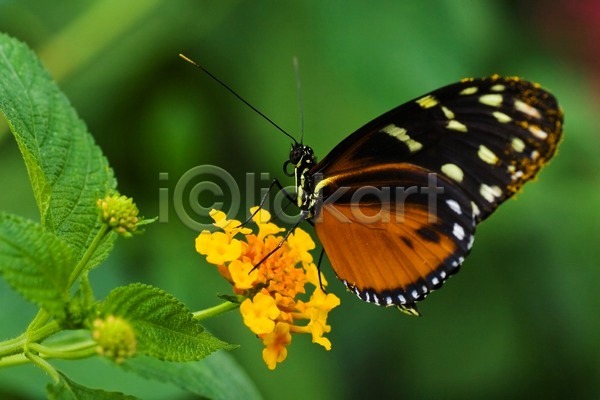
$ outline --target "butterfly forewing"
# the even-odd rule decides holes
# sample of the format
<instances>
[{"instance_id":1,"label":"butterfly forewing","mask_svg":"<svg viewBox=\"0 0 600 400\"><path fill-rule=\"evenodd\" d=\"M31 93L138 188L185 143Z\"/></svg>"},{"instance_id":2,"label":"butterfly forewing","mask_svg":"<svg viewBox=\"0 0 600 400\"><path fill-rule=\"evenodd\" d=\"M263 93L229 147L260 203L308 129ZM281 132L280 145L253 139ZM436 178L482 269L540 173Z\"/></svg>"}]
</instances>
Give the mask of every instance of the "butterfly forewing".
<instances>
[{"instance_id":1,"label":"butterfly forewing","mask_svg":"<svg viewBox=\"0 0 600 400\"><path fill-rule=\"evenodd\" d=\"M479 220L485 219L500 203L510 197L528 180L534 177L541 167L555 152L562 129L562 114L554 97L537 85L517 78L493 77L481 79L470 79L442 88L404 104L371 121L344 140L313 169L312 173L321 173L326 177L375 164L391 162L409 162L450 178L466 192L475 204Z\"/></svg>"},{"instance_id":2,"label":"butterfly forewing","mask_svg":"<svg viewBox=\"0 0 600 400\"><path fill-rule=\"evenodd\" d=\"M468 79L442 88L404 104L371 121L344 140L310 171L310 175L322 179L321 183L312 183L310 189L322 189L323 206L315 208L316 231L338 276L362 299L384 305L397 305L409 308L458 269L471 247L476 223L486 218L497 206L517 192L525 182L533 178L541 168L554 154L562 131L562 113L554 97L537 85L520 79L494 76L481 79ZM418 190L428 186L431 173L435 175L442 192L434 201ZM393 195L388 198L377 193L356 197L365 187L371 187L380 191L389 188ZM417 187L417 193L398 195L397 188ZM356 219L357 209L359 214L378 218ZM393 218L402 213L403 219Z\"/></svg>"}]
</instances>

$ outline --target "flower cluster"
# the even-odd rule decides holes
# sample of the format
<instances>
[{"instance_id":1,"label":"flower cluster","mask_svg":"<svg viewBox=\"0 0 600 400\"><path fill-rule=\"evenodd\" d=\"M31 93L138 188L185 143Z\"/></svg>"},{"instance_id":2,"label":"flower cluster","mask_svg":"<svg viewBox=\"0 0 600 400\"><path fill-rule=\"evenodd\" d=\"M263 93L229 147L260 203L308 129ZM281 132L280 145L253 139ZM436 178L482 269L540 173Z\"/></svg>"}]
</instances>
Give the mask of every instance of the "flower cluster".
<instances>
[{"instance_id":1,"label":"flower cluster","mask_svg":"<svg viewBox=\"0 0 600 400\"><path fill-rule=\"evenodd\" d=\"M132 327L127 321L120 317L110 315L104 319L98 319L94 320L92 337L98 343L97 352L102 356L113 359L118 364L122 363L125 359L133 356L136 353L137 343L134 331Z\"/></svg>"},{"instance_id":2,"label":"flower cluster","mask_svg":"<svg viewBox=\"0 0 600 400\"><path fill-rule=\"evenodd\" d=\"M116 232L124 236L130 236L136 230L140 220L138 216L139 211L132 199L122 195L118 195L108 195L104 198L97 201L97 206L100 212L102 221L110 226Z\"/></svg>"},{"instance_id":3,"label":"flower cluster","mask_svg":"<svg viewBox=\"0 0 600 400\"><path fill-rule=\"evenodd\" d=\"M312 335L312 341L330 350L332 343L322 335L331 331L331 326L326 324L329 311L340 304L340 300L335 295L323 293L322 287L326 286L326 281L317 268L309 251L315 248L315 244L306 232L297 227L283 244L283 236L278 234L285 230L270 222L271 215L265 210L252 208L253 220L258 225L258 232L254 233L248 227L242 227L239 221L227 219L224 212L213 210L211 216L221 231L216 232L202 231L196 240L196 249L200 254L205 255L208 262L217 266L220 274L232 284L234 292L247 298L241 304L240 309L245 325L262 340L264 345L263 358L269 369L273 369L287 357L287 347L292 342L292 333L306 333ZM306 293L307 283L315 287L308 301L301 300L298 296ZM263 258L280 245L279 249L266 259Z\"/></svg>"}]
</instances>

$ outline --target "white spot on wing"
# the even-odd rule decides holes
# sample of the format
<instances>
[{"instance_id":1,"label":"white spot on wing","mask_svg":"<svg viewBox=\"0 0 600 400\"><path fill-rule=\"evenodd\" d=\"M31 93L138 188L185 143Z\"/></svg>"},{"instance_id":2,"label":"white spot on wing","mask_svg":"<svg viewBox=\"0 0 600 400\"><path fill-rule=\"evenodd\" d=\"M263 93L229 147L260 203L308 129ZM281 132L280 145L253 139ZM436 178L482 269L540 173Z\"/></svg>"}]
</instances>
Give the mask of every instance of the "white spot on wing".
<instances>
[{"instance_id":1,"label":"white spot on wing","mask_svg":"<svg viewBox=\"0 0 600 400\"><path fill-rule=\"evenodd\" d=\"M532 125L533 126L529 126L529 130L532 134L538 138L543 140L547 138L548 136L547 132L543 131L543 130L536 126Z\"/></svg>"},{"instance_id":2,"label":"white spot on wing","mask_svg":"<svg viewBox=\"0 0 600 400\"><path fill-rule=\"evenodd\" d=\"M453 211L459 215L463 214L460 206L455 200L451 199L447 199L446 202L447 204L452 210Z\"/></svg>"},{"instance_id":3,"label":"white spot on wing","mask_svg":"<svg viewBox=\"0 0 600 400\"><path fill-rule=\"evenodd\" d=\"M470 250L472 248L474 241L474 235L471 235L467 244L467 248Z\"/></svg>"},{"instance_id":4,"label":"white spot on wing","mask_svg":"<svg viewBox=\"0 0 600 400\"><path fill-rule=\"evenodd\" d=\"M505 86L502 84L495 84L497 85L493 85L490 89L493 91L495 91L500 92L505 90Z\"/></svg>"},{"instance_id":5,"label":"white spot on wing","mask_svg":"<svg viewBox=\"0 0 600 400\"><path fill-rule=\"evenodd\" d=\"M478 216L480 215L480 211L476 203L475 202L471 202L471 205L473 213L474 216Z\"/></svg>"},{"instance_id":6,"label":"white spot on wing","mask_svg":"<svg viewBox=\"0 0 600 400\"><path fill-rule=\"evenodd\" d=\"M524 102L520 100L516 99L514 102L515 109L534 118L540 119L541 117L539 110Z\"/></svg>"},{"instance_id":7,"label":"white spot on wing","mask_svg":"<svg viewBox=\"0 0 600 400\"><path fill-rule=\"evenodd\" d=\"M438 102L432 95L427 95L415 101L423 108L430 108L435 106L439 103Z\"/></svg>"},{"instance_id":8,"label":"white spot on wing","mask_svg":"<svg viewBox=\"0 0 600 400\"><path fill-rule=\"evenodd\" d=\"M462 181L464 177L464 173L461 168L456 165L457 164L448 163L446 164L445 164L441 167L441 171L450 178L458 182L462 182Z\"/></svg>"},{"instance_id":9,"label":"white spot on wing","mask_svg":"<svg viewBox=\"0 0 600 400\"><path fill-rule=\"evenodd\" d=\"M456 223L453 226L453 234L457 239L462 241L463 240L465 236L465 232L463 228L463 227Z\"/></svg>"},{"instance_id":10,"label":"white spot on wing","mask_svg":"<svg viewBox=\"0 0 600 400\"><path fill-rule=\"evenodd\" d=\"M511 121L512 119L511 117L506 114L499 111L495 111L491 114L497 119L498 122L503 123L507 123Z\"/></svg>"},{"instance_id":11,"label":"white spot on wing","mask_svg":"<svg viewBox=\"0 0 600 400\"><path fill-rule=\"evenodd\" d=\"M444 106L442 106L442 110L446 118L450 120L454 119L455 115L454 114L451 110Z\"/></svg>"},{"instance_id":12,"label":"white spot on wing","mask_svg":"<svg viewBox=\"0 0 600 400\"><path fill-rule=\"evenodd\" d=\"M479 158L485 162L492 165L496 164L498 160L498 158L490 149L483 145L479 146L478 154Z\"/></svg>"},{"instance_id":13,"label":"white spot on wing","mask_svg":"<svg viewBox=\"0 0 600 400\"><path fill-rule=\"evenodd\" d=\"M511 179L514 181L517 180L523 176L524 175L523 171L522 171L518 170L520 171L516 171L511 175Z\"/></svg>"},{"instance_id":14,"label":"white spot on wing","mask_svg":"<svg viewBox=\"0 0 600 400\"><path fill-rule=\"evenodd\" d=\"M462 90L459 94L462 95L470 95L476 93L478 90L478 88L474 86L472 87L468 87Z\"/></svg>"},{"instance_id":15,"label":"white spot on wing","mask_svg":"<svg viewBox=\"0 0 600 400\"><path fill-rule=\"evenodd\" d=\"M514 150L518 152L522 152L524 150L525 146L525 144L521 138L516 137L514 138L513 138L511 142L511 146Z\"/></svg>"},{"instance_id":16,"label":"white spot on wing","mask_svg":"<svg viewBox=\"0 0 600 400\"><path fill-rule=\"evenodd\" d=\"M496 200L494 199L502 196L502 190L497 186L489 186L485 184L481 184L480 188L480 192L481 196L489 202L492 203Z\"/></svg>"},{"instance_id":17,"label":"white spot on wing","mask_svg":"<svg viewBox=\"0 0 600 400\"><path fill-rule=\"evenodd\" d=\"M408 148L411 153L414 153L418 151L423 147L422 144L412 139L408 134L406 129L395 126L393 123L384 127L381 131L397 139L405 144Z\"/></svg>"},{"instance_id":18,"label":"white spot on wing","mask_svg":"<svg viewBox=\"0 0 600 400\"><path fill-rule=\"evenodd\" d=\"M456 120L449 120L447 126L445 126L449 129L458 131L463 132L467 132L467 126Z\"/></svg>"},{"instance_id":19,"label":"white spot on wing","mask_svg":"<svg viewBox=\"0 0 600 400\"><path fill-rule=\"evenodd\" d=\"M494 107L498 107L502 104L503 98L504 97L500 94L487 94L479 97L479 101L480 103Z\"/></svg>"}]
</instances>

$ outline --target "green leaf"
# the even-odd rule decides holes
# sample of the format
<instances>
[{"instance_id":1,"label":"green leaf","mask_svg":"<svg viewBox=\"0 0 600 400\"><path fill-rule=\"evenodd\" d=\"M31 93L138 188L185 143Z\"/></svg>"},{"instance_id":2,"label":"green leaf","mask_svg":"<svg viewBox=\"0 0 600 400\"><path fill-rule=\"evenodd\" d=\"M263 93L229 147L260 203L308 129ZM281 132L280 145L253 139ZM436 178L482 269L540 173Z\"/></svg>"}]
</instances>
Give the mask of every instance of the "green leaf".
<instances>
[{"instance_id":1,"label":"green leaf","mask_svg":"<svg viewBox=\"0 0 600 400\"><path fill-rule=\"evenodd\" d=\"M36 57L24 44L4 34L0 35L0 110L5 116L22 154L26 165L36 202L40 212L42 226L62 239L74 249L76 258L80 259L92 242L100 226L96 205L97 199L116 189L116 182L107 161L71 105ZM100 262L107 256L115 236L109 234L90 262L90 267Z\"/></svg>"},{"instance_id":2,"label":"green leaf","mask_svg":"<svg viewBox=\"0 0 600 400\"><path fill-rule=\"evenodd\" d=\"M174 384L178 387L197 395L215 400L238 399L244 399L249 400L262 398L254 384L231 355L225 352L219 351L200 361L179 363L161 361L148 357L138 357L126 360L122 367L148 379Z\"/></svg>"},{"instance_id":3,"label":"green leaf","mask_svg":"<svg viewBox=\"0 0 600 400\"><path fill-rule=\"evenodd\" d=\"M47 385L47 395L50 400L134 400L138 398L118 392L109 392L98 389L92 389L78 384L68 378L63 374L59 372L61 378L60 382L54 385L51 384Z\"/></svg>"},{"instance_id":4,"label":"green leaf","mask_svg":"<svg viewBox=\"0 0 600 400\"><path fill-rule=\"evenodd\" d=\"M29 300L44 308L51 314L60 319L65 318L65 309L68 299L68 286L70 273L75 264L71 248L63 241L45 230L38 224L20 217L0 213L0 273L10 286Z\"/></svg>"},{"instance_id":5,"label":"green leaf","mask_svg":"<svg viewBox=\"0 0 600 400\"><path fill-rule=\"evenodd\" d=\"M127 286L119 287L111 291L101 307L101 314L105 316L111 315L120 316L132 324L139 344L143 353L162 360L173 361L192 361L202 359L218 349L231 349L236 347L219 340L206 332L193 318L192 314L178 299L162 290L145 284L136 283Z\"/></svg>"}]
</instances>

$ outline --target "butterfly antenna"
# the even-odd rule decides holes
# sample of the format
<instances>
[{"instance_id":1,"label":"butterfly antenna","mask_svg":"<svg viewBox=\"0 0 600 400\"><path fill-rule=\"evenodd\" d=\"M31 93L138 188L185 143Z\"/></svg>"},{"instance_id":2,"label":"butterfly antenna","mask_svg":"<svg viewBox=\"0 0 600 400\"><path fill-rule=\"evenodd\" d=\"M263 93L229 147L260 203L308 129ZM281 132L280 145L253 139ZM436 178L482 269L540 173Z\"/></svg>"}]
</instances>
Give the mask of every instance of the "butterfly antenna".
<instances>
[{"instance_id":1,"label":"butterfly antenna","mask_svg":"<svg viewBox=\"0 0 600 400\"><path fill-rule=\"evenodd\" d=\"M304 130L304 120L303 105L302 96L301 83L299 69L299 64L298 59L295 55L293 58L293 67L294 69L297 88L298 105L299 109L301 128L301 137L300 144L304 143L303 142Z\"/></svg>"},{"instance_id":2,"label":"butterfly antenna","mask_svg":"<svg viewBox=\"0 0 600 400\"><path fill-rule=\"evenodd\" d=\"M231 88L205 68L189 58L182 54L178 54L181 58L195 66L204 72L214 80L226 89L250 108L262 117L272 125L292 140L296 144L298 143L295 138L283 129L263 113L256 108L243 98Z\"/></svg>"}]
</instances>

